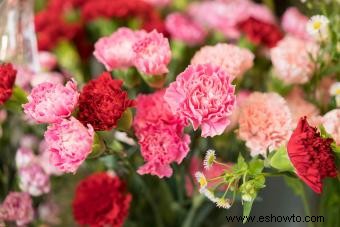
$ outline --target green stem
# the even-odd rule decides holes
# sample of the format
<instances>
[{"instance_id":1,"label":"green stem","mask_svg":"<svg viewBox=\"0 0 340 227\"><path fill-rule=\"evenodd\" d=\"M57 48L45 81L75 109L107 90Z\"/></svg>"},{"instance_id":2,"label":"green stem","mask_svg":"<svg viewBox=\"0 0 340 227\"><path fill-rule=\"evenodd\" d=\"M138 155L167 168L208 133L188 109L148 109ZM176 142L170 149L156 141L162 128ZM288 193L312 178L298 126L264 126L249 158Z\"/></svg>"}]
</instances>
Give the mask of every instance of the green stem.
<instances>
[{"instance_id":1,"label":"green stem","mask_svg":"<svg viewBox=\"0 0 340 227\"><path fill-rule=\"evenodd\" d=\"M196 213L198 209L202 204L204 200L204 196L203 195L199 195L193 198L193 204L182 226L183 227L192 227L192 223L194 219Z\"/></svg>"},{"instance_id":2,"label":"green stem","mask_svg":"<svg viewBox=\"0 0 340 227\"><path fill-rule=\"evenodd\" d=\"M301 191L301 199L303 203L304 208L306 216L312 217L311 216L311 211L308 201L307 194L303 186L303 189ZM308 222L308 226L310 227L314 227L314 224L312 222Z\"/></svg>"}]
</instances>

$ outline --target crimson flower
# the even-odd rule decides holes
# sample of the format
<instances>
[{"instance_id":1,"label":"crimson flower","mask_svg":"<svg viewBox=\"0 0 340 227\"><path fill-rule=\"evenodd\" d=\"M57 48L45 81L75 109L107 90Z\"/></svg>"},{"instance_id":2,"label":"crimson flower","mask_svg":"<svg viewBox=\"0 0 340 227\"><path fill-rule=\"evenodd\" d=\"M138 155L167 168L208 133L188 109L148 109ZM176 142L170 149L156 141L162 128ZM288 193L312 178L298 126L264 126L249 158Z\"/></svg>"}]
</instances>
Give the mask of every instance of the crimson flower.
<instances>
[{"instance_id":1,"label":"crimson flower","mask_svg":"<svg viewBox=\"0 0 340 227\"><path fill-rule=\"evenodd\" d=\"M11 97L12 93L12 88L15 82L17 71L13 68L12 64L6 63L8 64L0 64L0 105L4 103Z\"/></svg>"},{"instance_id":2,"label":"crimson flower","mask_svg":"<svg viewBox=\"0 0 340 227\"><path fill-rule=\"evenodd\" d=\"M116 124L120 118L125 110L133 105L133 101L129 99L127 93L121 89L122 84L121 80L113 80L108 72L104 72L101 76L96 79L92 80L86 85L84 87L80 95L79 100L79 107L78 118L84 125L91 124L95 130L99 131L106 130L110 130L118 125Z\"/></svg>"},{"instance_id":3,"label":"crimson flower","mask_svg":"<svg viewBox=\"0 0 340 227\"><path fill-rule=\"evenodd\" d=\"M106 226L115 227L119 227L123 226L125 220L128 215L131 199L131 195L126 190L125 183L118 177L108 173L100 172L91 175L83 180L78 184L72 206L73 208L73 214L76 221L79 225L88 225L91 227L101 227Z\"/></svg>"},{"instance_id":4,"label":"crimson flower","mask_svg":"<svg viewBox=\"0 0 340 227\"><path fill-rule=\"evenodd\" d=\"M270 48L274 47L277 43L279 41L283 38L283 34L282 33L276 25L264 22L256 19L252 17L249 17L248 19L240 23L239 26L240 30L247 36L247 38L256 44L263 44L268 47Z\"/></svg>"},{"instance_id":5,"label":"crimson flower","mask_svg":"<svg viewBox=\"0 0 340 227\"><path fill-rule=\"evenodd\" d=\"M322 180L327 177L337 177L337 172L335 164L334 156L332 152L331 145L334 139L328 138L322 138L319 132L317 132L317 129L309 125L305 117L301 118L288 143L288 147L287 148L289 157L296 170L298 177L302 179L309 187L317 193L322 193Z\"/></svg>"}]
</instances>

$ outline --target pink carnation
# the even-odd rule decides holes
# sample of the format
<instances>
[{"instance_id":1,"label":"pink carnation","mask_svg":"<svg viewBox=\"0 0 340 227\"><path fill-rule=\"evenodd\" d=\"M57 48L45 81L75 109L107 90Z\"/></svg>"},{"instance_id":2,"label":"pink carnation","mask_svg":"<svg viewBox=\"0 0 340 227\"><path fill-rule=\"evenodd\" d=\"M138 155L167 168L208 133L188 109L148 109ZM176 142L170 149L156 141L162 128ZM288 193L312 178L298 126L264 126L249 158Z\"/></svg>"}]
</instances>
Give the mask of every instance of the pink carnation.
<instances>
[{"instance_id":1,"label":"pink carnation","mask_svg":"<svg viewBox=\"0 0 340 227\"><path fill-rule=\"evenodd\" d=\"M36 158L33 152L30 148L22 147L17 150L15 158L17 168L21 168L26 167L35 162L36 160Z\"/></svg>"},{"instance_id":2,"label":"pink carnation","mask_svg":"<svg viewBox=\"0 0 340 227\"><path fill-rule=\"evenodd\" d=\"M23 105L24 111L27 116L38 123L54 123L64 118L69 117L76 106L78 101L79 94L77 91L77 86L74 81L70 81L64 86L60 84L48 83L43 83L34 88L31 93L28 97L28 103Z\"/></svg>"},{"instance_id":3,"label":"pink carnation","mask_svg":"<svg viewBox=\"0 0 340 227\"><path fill-rule=\"evenodd\" d=\"M40 196L40 195L48 193L50 190L50 182L49 177L39 164L35 163L36 164L32 163L31 165L26 166L19 169L19 177L20 181L19 185L21 190L29 193L30 195L35 196Z\"/></svg>"},{"instance_id":4,"label":"pink carnation","mask_svg":"<svg viewBox=\"0 0 340 227\"><path fill-rule=\"evenodd\" d=\"M10 192L7 196L2 204L1 203L0 210L0 220L13 221L15 221L18 226L24 226L32 221L33 221L34 216L34 212L32 204L32 200L29 195L28 193L20 192Z\"/></svg>"},{"instance_id":5,"label":"pink carnation","mask_svg":"<svg viewBox=\"0 0 340 227\"><path fill-rule=\"evenodd\" d=\"M290 36L286 36L285 38L278 42L277 46L271 49L271 59L276 73L278 77L287 84L301 84L305 83L309 80L313 73L315 68L314 64L310 58L310 55L315 56L318 50L318 48L316 44L299 39Z\"/></svg>"},{"instance_id":6,"label":"pink carnation","mask_svg":"<svg viewBox=\"0 0 340 227\"><path fill-rule=\"evenodd\" d=\"M294 7L289 7L285 12L282 18L282 24L283 30L291 35L295 36L295 37L308 40L310 37L306 30L308 19L305 15L301 14L298 9Z\"/></svg>"},{"instance_id":7,"label":"pink carnation","mask_svg":"<svg viewBox=\"0 0 340 227\"><path fill-rule=\"evenodd\" d=\"M207 34L205 30L198 24L196 23L192 20L186 15L185 14L176 12L168 15L165 21L165 25L167 30L171 35L172 38L182 41L187 44L190 45L195 45L203 43Z\"/></svg>"},{"instance_id":8,"label":"pink carnation","mask_svg":"<svg viewBox=\"0 0 340 227\"><path fill-rule=\"evenodd\" d=\"M94 138L94 130L90 124L87 128L72 116L69 120L65 119L61 121L54 124L50 125L45 133L45 138L49 154L50 152L50 159L53 165L59 169L64 172L75 172L78 168L92 151L92 146Z\"/></svg>"},{"instance_id":9,"label":"pink carnation","mask_svg":"<svg viewBox=\"0 0 340 227\"><path fill-rule=\"evenodd\" d=\"M272 12L266 5L262 4L250 3L246 13L248 17L251 17L263 22L271 24L276 24L276 19L273 13Z\"/></svg>"},{"instance_id":10,"label":"pink carnation","mask_svg":"<svg viewBox=\"0 0 340 227\"><path fill-rule=\"evenodd\" d=\"M284 99L276 93L265 93L253 92L248 98L241 110L239 121L239 136L242 140L246 141L246 145L250 150L252 156L255 156L259 154L266 156L267 151L271 152L287 142L291 133L291 113Z\"/></svg>"},{"instance_id":11,"label":"pink carnation","mask_svg":"<svg viewBox=\"0 0 340 227\"><path fill-rule=\"evenodd\" d=\"M38 73L33 76L30 82L31 86L34 87L38 86L39 84L47 82L55 84L63 84L64 82L64 77L61 73L55 72L40 72L42 73Z\"/></svg>"},{"instance_id":12,"label":"pink carnation","mask_svg":"<svg viewBox=\"0 0 340 227\"><path fill-rule=\"evenodd\" d=\"M306 116L308 120L311 125L316 126L318 125L319 117L319 111L317 107L303 98L303 92L295 87L290 93L287 97L286 99L287 103L292 115L292 121L291 128L295 130L296 126L301 118L302 117Z\"/></svg>"},{"instance_id":13,"label":"pink carnation","mask_svg":"<svg viewBox=\"0 0 340 227\"><path fill-rule=\"evenodd\" d=\"M338 146L340 146L340 109L335 109L327 113L323 116L322 121L324 127L327 133L329 133L332 137Z\"/></svg>"},{"instance_id":14,"label":"pink carnation","mask_svg":"<svg viewBox=\"0 0 340 227\"><path fill-rule=\"evenodd\" d=\"M164 37L162 33L158 33L155 29L153 31L145 35L140 39L133 45L133 49L135 53L134 64L140 72L149 75L162 75L168 72L167 64L168 65L171 59L171 52L169 43L167 38Z\"/></svg>"},{"instance_id":15,"label":"pink carnation","mask_svg":"<svg viewBox=\"0 0 340 227\"><path fill-rule=\"evenodd\" d=\"M220 43L214 46L205 46L198 51L191 60L191 64L204 64L209 63L216 66L219 66L227 72L233 79L236 77L240 77L249 69L253 66L254 54L247 49L241 48L231 44L222 44Z\"/></svg>"},{"instance_id":16,"label":"pink carnation","mask_svg":"<svg viewBox=\"0 0 340 227\"><path fill-rule=\"evenodd\" d=\"M133 66L133 61L135 54L132 48L135 42L141 37L146 34L144 31L135 32L128 28L123 27L118 29L118 30L108 37L104 37L100 39L96 42L95 47L94 56L102 63L103 63L108 71L111 71L115 69L125 68Z\"/></svg>"},{"instance_id":17,"label":"pink carnation","mask_svg":"<svg viewBox=\"0 0 340 227\"><path fill-rule=\"evenodd\" d=\"M171 83L167 89L164 97L174 114L177 114L185 120L190 122L193 126L195 130L201 125L203 137L221 135L230 122L229 117L231 114L235 104L235 87L231 83L232 78L220 67L209 64L204 64L202 65L190 65L185 71L178 75L175 82Z\"/></svg>"},{"instance_id":18,"label":"pink carnation","mask_svg":"<svg viewBox=\"0 0 340 227\"><path fill-rule=\"evenodd\" d=\"M159 176L161 178L166 177L170 177L173 172L170 165L173 162L177 162L179 165L187 154L189 150L190 137L183 134L183 128L176 125L170 126L172 125L154 125L156 126L151 126L138 135L139 143L141 147L141 152L144 159L147 162L137 170L139 174L150 174Z\"/></svg>"},{"instance_id":19,"label":"pink carnation","mask_svg":"<svg viewBox=\"0 0 340 227\"><path fill-rule=\"evenodd\" d=\"M40 165L48 175L54 175L58 176L62 175L62 171L52 164L50 160L50 152L48 151L48 147L46 141L44 140L40 142L39 147L39 154L37 157L37 163L38 161Z\"/></svg>"},{"instance_id":20,"label":"pink carnation","mask_svg":"<svg viewBox=\"0 0 340 227\"><path fill-rule=\"evenodd\" d=\"M56 67L57 63L57 58L53 53L46 51L40 51L38 56L40 64L43 69L48 71L51 70Z\"/></svg>"},{"instance_id":21,"label":"pink carnation","mask_svg":"<svg viewBox=\"0 0 340 227\"><path fill-rule=\"evenodd\" d=\"M137 134L147 128L151 125L167 124L170 125L180 125L185 126L185 122L177 115L172 112L169 105L165 102L164 98L165 90L160 90L150 94L146 95L142 94L138 95L136 102L136 109L137 111L135 116L133 125L135 130Z\"/></svg>"},{"instance_id":22,"label":"pink carnation","mask_svg":"<svg viewBox=\"0 0 340 227\"><path fill-rule=\"evenodd\" d=\"M183 159L187 154L189 150L190 137L184 134L183 132L185 125L183 120L182 120L176 115L172 113L170 108L163 98L164 94L164 90L161 90L149 95L138 95L136 102L136 108L137 110L133 125L141 147L141 153L147 163L143 166L139 168L138 173L141 174L150 174L159 176L160 178L165 177L169 177L173 174L170 165L173 162L181 163Z\"/></svg>"},{"instance_id":23,"label":"pink carnation","mask_svg":"<svg viewBox=\"0 0 340 227\"><path fill-rule=\"evenodd\" d=\"M240 0L238 1L230 1L226 2L218 1L208 1L196 2L189 5L189 15L193 17L196 22L210 29L215 29L223 33L226 37L231 38L237 38L241 35L237 28L237 24L244 20L248 18L247 10L251 3L247 0Z\"/></svg>"}]
</instances>

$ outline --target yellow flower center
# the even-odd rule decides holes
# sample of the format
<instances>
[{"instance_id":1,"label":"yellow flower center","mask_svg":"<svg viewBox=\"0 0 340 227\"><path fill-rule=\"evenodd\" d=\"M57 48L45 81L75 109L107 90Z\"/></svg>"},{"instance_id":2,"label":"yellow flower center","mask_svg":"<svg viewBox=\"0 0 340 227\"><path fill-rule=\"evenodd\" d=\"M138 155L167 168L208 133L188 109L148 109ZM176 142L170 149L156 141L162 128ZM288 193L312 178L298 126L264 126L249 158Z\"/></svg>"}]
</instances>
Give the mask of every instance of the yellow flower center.
<instances>
[{"instance_id":1,"label":"yellow flower center","mask_svg":"<svg viewBox=\"0 0 340 227\"><path fill-rule=\"evenodd\" d=\"M313 27L315 30L319 30L321 27L321 22L320 21L316 21L313 23Z\"/></svg>"},{"instance_id":2,"label":"yellow flower center","mask_svg":"<svg viewBox=\"0 0 340 227\"><path fill-rule=\"evenodd\" d=\"M335 93L336 95L340 95L340 88L336 89Z\"/></svg>"},{"instance_id":3,"label":"yellow flower center","mask_svg":"<svg viewBox=\"0 0 340 227\"><path fill-rule=\"evenodd\" d=\"M200 187L205 187L207 184L207 182L205 178L204 177L200 177L199 181Z\"/></svg>"}]
</instances>

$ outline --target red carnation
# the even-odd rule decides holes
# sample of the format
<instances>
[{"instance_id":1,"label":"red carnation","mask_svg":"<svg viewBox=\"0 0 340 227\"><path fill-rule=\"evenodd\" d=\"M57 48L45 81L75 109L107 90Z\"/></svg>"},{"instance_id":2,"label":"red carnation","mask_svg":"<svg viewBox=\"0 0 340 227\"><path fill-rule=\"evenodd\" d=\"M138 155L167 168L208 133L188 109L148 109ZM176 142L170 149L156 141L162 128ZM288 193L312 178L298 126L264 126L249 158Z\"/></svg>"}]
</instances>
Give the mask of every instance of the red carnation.
<instances>
[{"instance_id":1,"label":"red carnation","mask_svg":"<svg viewBox=\"0 0 340 227\"><path fill-rule=\"evenodd\" d=\"M92 227L104 227L102 226L118 227L123 226L124 221L128 215L129 208L131 200L131 195L126 190L125 184L119 177L110 175L111 174L103 172L93 174L80 182L76 189L75 197L73 201L73 214L75 219L79 225L88 225Z\"/></svg>"},{"instance_id":2,"label":"red carnation","mask_svg":"<svg viewBox=\"0 0 340 227\"><path fill-rule=\"evenodd\" d=\"M11 96L12 94L12 88L15 82L17 71L13 68L12 64L0 64L0 105L7 101Z\"/></svg>"},{"instance_id":3,"label":"red carnation","mask_svg":"<svg viewBox=\"0 0 340 227\"><path fill-rule=\"evenodd\" d=\"M256 19L252 17L249 17L248 19L240 23L239 26L240 30L245 33L248 38L253 42L256 44L263 44L268 47L270 48L274 47L277 43L279 41L283 38L283 34L282 33L276 25L264 22Z\"/></svg>"},{"instance_id":4,"label":"red carnation","mask_svg":"<svg viewBox=\"0 0 340 227\"><path fill-rule=\"evenodd\" d=\"M322 193L322 180L327 177L336 177L337 173L333 154L332 153L331 144L333 141L333 139L327 138L322 138L319 132L317 132L317 129L309 125L305 117L300 119L297 127L293 133L288 143L288 147L287 148L289 157L295 168L298 176L309 186L317 193Z\"/></svg>"},{"instance_id":5,"label":"red carnation","mask_svg":"<svg viewBox=\"0 0 340 227\"><path fill-rule=\"evenodd\" d=\"M95 130L99 131L106 130L110 130L116 126L118 121L121 117L124 111L129 107L133 106L133 101L128 99L127 93L121 89L122 81L112 79L109 73L105 72L98 78L94 80L91 80L88 84L84 86L83 90L79 98L79 107L78 118L84 125L91 124Z\"/></svg>"}]
</instances>

